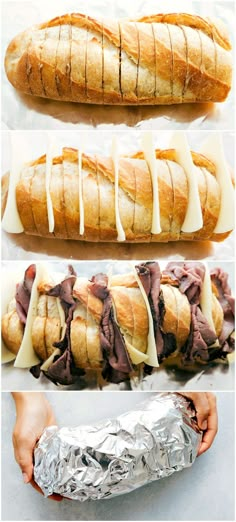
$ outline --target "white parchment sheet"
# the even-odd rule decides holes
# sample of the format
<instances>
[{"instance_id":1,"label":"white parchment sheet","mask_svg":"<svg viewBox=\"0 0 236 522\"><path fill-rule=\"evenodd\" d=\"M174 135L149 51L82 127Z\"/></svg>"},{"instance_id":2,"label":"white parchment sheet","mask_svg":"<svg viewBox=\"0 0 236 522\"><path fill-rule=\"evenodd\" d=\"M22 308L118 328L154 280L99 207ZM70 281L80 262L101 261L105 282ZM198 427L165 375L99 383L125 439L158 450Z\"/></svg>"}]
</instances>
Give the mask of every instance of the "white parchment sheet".
<instances>
[{"instance_id":1,"label":"white parchment sheet","mask_svg":"<svg viewBox=\"0 0 236 522\"><path fill-rule=\"evenodd\" d=\"M65 258L78 259L170 259L201 259L232 260L234 256L234 232L222 243L217 243L202 241L140 244L118 243L93 243L82 241L78 241L43 238L24 234L7 234L2 229L2 259L7 260L36 259L45 259L49 257L53 259ZM92 131L87 132L81 131L56 132L55 136L59 155L63 146L82 148L86 153L98 153L110 156L113 135L117 135L120 154L128 154L141 149L141 136L139 131L135 130L114 133ZM22 138L26 152L22 159L23 163L37 158L46 153L48 140L48 133L43 131L33 132L14 131L15 140L20 136L20 142L18 154L22 156ZM10 132L2 132L2 175L11 169L11 163ZM230 132L223 132L223 138L224 148L227 160L232 169L234 169L234 134ZM192 150L197 152L209 133L195 131L187 133L189 143ZM154 141L157 148L168 148L171 136L171 131L153 132Z\"/></svg>"},{"instance_id":2,"label":"white parchment sheet","mask_svg":"<svg viewBox=\"0 0 236 522\"><path fill-rule=\"evenodd\" d=\"M102 388L106 390L120 390L124 389L141 390L150 390L171 391L183 389L188 390L234 390L234 364L232 361L233 357L230 356L231 364L218 363L214 363L204 366L197 371L181 370L175 367L162 365L149 376L144 377L142 373L131 379L130 386L127 382L119 385L111 384L105 384L96 371L92 371L88 372L86 378L78 378L74 384L69 386L55 385L42 375L36 380L30 373L28 369L14 368L13 363L10 363L2 365L2 390L54 390L89 389L94 390ZM72 263L76 271L78 276L86 277L90 278L99 272L115 274L124 274L131 271L130 262L92 261L89 262L81 261ZM2 277L7 278L6 274L16 272L23 275L25 269L29 266L29 262L18 261L20 262L2 262ZM211 261L208 264L210 270L218 265L229 274L229 284L233 291L235 284L234 263L221 261L216 263ZM58 272L66 274L69 261L64 260L63 262L51 262L47 264L49 273ZM6 312L7 303L8 303L6 292L1 296L2 310L2 314ZM165 267L167 262L161 261L160 266L162 271ZM140 262L136 261L133 265Z\"/></svg>"},{"instance_id":3,"label":"white parchment sheet","mask_svg":"<svg viewBox=\"0 0 236 522\"><path fill-rule=\"evenodd\" d=\"M6 49L12 38L22 31L34 24L41 23L68 12L79 12L95 16L139 18L144 15L162 12L186 12L203 16L218 17L226 24L233 42L235 22L234 9L235 1L209 1L167 0L163 1L155 0L57 0L43 1L35 0L4 0L2 4L2 129L89 129L96 128L109 130L113 128L120 129L125 129L130 127L160 129L233 129L234 115L234 103L233 88L226 102L215 104L188 104L184 105L139 107L101 106L54 101L46 99L29 96L16 91L7 80L4 69L4 57Z\"/></svg>"}]
</instances>

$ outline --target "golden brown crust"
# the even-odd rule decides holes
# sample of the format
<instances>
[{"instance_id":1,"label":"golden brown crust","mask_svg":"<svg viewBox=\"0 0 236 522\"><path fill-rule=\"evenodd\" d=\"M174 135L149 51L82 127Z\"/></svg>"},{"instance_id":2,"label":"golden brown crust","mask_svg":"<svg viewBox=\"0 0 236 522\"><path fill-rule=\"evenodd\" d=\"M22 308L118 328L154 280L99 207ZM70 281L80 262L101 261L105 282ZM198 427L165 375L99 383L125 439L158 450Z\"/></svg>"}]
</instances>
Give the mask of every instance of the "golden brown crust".
<instances>
[{"instance_id":1,"label":"golden brown crust","mask_svg":"<svg viewBox=\"0 0 236 522\"><path fill-rule=\"evenodd\" d=\"M88 369L97 369L102 367L102 357L100 337L100 327L104 303L91 292L91 283L86 277L77 277L73 289L73 296L77 302L70 328L71 348L76 367ZM149 323L147 308L141 292L133 273L125 274L112 276L109 280L110 291L113 304L114 315L125 341L138 351L146 354L148 343ZM34 349L41 361L45 361L55 350L53 344L63 338L65 331L65 322L59 311L57 298L45 295L45 291L52 285L49 279L38 286L41 292L37 304L37 313L32 325L32 340ZM164 334L170 333L174 335L176 340L176 355L188 338L190 332L191 316L190 304L186 296L175 286L176 282L165 276L161 278L161 295L164 305L164 314L161 319L160 327ZM16 303L14 299L10 303L7 313L2 316L2 336L7 348L14 353L18 353L23 337L24 327L20 321L16 309ZM217 336L221 334L223 322L223 312L220 304L215 295L217 291L216 287L212 284L212 314Z\"/></svg>"},{"instance_id":2,"label":"golden brown crust","mask_svg":"<svg viewBox=\"0 0 236 522\"><path fill-rule=\"evenodd\" d=\"M230 52L231 47L226 30L219 23L207 20L194 15L178 13L154 15L134 21L122 20L98 19L79 14L65 15L31 28L17 36L10 44L6 52L5 67L8 78L15 87L29 94L61 100L103 104L165 104L202 101L224 101L231 87L232 66Z\"/></svg>"},{"instance_id":3,"label":"golden brown crust","mask_svg":"<svg viewBox=\"0 0 236 522\"><path fill-rule=\"evenodd\" d=\"M95 155L82 154L82 200L84 215L84 234L80 235L80 212L78 150L64 147L61 156L53 158L53 164L50 181L50 193L52 201L55 224L53 234L49 233L45 184L46 155L26 165L22 171L21 176L16 188L17 207L25 232L46 237L55 236L60 238L93 241L117 241L118 232L116 227L114 166L111 158ZM156 150L161 230L160 234L151 234L153 203L153 195L152 178L142 152L119 158L119 190L118 197L120 218L127 242L162 242L182 240L208 240L221 241L231 233L213 234L219 215L221 194L219 184L215 176L217 167L203 155L192 152L192 156L195 167L203 221L203 228L193 233L183 233L181 229L186 215L188 204L188 183L186 174L181 165L176 162L176 154L174 149L160 150Z\"/></svg>"}]
</instances>

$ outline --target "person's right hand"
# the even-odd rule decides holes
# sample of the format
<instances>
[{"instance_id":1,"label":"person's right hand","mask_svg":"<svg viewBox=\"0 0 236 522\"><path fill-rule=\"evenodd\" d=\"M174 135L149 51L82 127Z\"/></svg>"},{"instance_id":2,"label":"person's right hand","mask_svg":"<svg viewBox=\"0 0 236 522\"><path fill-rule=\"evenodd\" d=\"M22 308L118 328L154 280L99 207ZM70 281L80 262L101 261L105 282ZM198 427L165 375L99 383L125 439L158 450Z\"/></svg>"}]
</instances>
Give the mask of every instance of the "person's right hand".
<instances>
[{"instance_id":1,"label":"person's right hand","mask_svg":"<svg viewBox=\"0 0 236 522\"><path fill-rule=\"evenodd\" d=\"M15 458L21 469L24 482L28 483L30 482L37 491L42 492L37 484L33 481L33 454L35 446L45 428L56 424L55 416L49 403L44 394L36 392L14 392L12 395L15 401L16 407L16 421L13 433L13 442ZM56 500L62 500L62 496L54 494L48 498Z\"/></svg>"}]
</instances>

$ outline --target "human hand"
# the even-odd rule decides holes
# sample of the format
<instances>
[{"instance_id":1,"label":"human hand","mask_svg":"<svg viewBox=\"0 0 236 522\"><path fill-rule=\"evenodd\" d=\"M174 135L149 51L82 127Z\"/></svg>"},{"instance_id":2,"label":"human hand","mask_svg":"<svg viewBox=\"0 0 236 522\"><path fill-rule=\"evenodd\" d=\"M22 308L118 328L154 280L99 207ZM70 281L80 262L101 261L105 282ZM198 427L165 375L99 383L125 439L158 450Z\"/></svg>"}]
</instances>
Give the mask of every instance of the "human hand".
<instances>
[{"instance_id":1,"label":"human hand","mask_svg":"<svg viewBox=\"0 0 236 522\"><path fill-rule=\"evenodd\" d=\"M39 487L33 480L33 454L35 446L45 428L56 424L56 420L50 404L43 393L33 392L14 392L12 395L14 399L16 407L16 421L13 433L13 442L15 458L21 469L24 482L29 483L38 491L42 493ZM55 494L48 498L55 500L62 500L62 496Z\"/></svg>"},{"instance_id":2,"label":"human hand","mask_svg":"<svg viewBox=\"0 0 236 522\"><path fill-rule=\"evenodd\" d=\"M181 392L180 394L192 400L196 411L197 420L199 428L203 431L203 436L201 445L198 454L198 456L207 451L211 446L217 433L218 429L218 419L216 402L216 398L214 394L210 392Z\"/></svg>"}]
</instances>

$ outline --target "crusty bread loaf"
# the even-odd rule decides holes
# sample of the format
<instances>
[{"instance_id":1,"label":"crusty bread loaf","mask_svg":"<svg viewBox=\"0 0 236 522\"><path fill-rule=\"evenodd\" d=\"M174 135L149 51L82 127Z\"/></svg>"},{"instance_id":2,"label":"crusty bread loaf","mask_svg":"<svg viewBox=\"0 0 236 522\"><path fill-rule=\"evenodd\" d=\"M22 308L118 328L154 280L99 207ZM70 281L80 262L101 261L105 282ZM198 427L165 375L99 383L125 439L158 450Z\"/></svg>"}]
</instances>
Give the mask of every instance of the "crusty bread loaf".
<instances>
[{"instance_id":1,"label":"crusty bread loaf","mask_svg":"<svg viewBox=\"0 0 236 522\"><path fill-rule=\"evenodd\" d=\"M196 15L176 13L147 16L139 20L96 19L82 14L68 14L39 25L34 26L15 37L8 46L5 58L5 69L9 80L15 88L28 94L65 101L102 104L126 104L130 105L145 104L166 104L213 101L218 102L225 100L231 87L232 66L231 61L231 47L227 31L221 22L202 18Z\"/></svg>"},{"instance_id":2,"label":"crusty bread loaf","mask_svg":"<svg viewBox=\"0 0 236 522\"><path fill-rule=\"evenodd\" d=\"M103 309L102 301L91 292L91 283L86 277L77 277L74 285L72 294L77 302L70 328L71 349L75 364L78 368L92 369L101 368L103 360L99 333ZM109 284L116 320L127 346L131 345L139 352L145 354L147 350L149 326L147 308L144 300L133 273L110 276ZM54 343L58 342L63 334L65 325L61 320L58 308L58 298L44 294L52 285L51 280L44 280L39 285L40 294L37 305L37 313L33 321L32 332L33 347L42 362L49 358L55 350ZM161 329L164 334L173 334L176 340L176 355L185 343L189 335L191 322L190 305L186 295L182 294L176 286L176 281L163 277L160 289L163 300L165 312L161 324ZM15 353L19 350L23 335L23 327L17 315L15 299L9 304L9 311L2 317L2 336L7 348ZM218 337L220 335L223 322L223 316L221 307L217 299L213 296L212 305L213 319Z\"/></svg>"},{"instance_id":3,"label":"crusty bread loaf","mask_svg":"<svg viewBox=\"0 0 236 522\"><path fill-rule=\"evenodd\" d=\"M112 158L99 155L82 154L81 187L81 195L79 188L79 179L78 150L64 147L61 156L53 158L49 189L53 210L54 220L53 231L49 232L46 186L46 155L24 166L16 186L16 199L18 211L25 233L46 237L93 241L117 242L118 236L115 203L115 172ZM156 157L161 233L152 233L152 221L154 202L153 182L149 167L141 151L133 156L120 157L118 164L119 174L118 197L119 216L124 232L126 242L163 242L183 240L207 240L222 241L232 232L214 233L219 216L221 203L221 190L215 175L216 171L215 165L204 156L191 152L197 181L203 226L194 232L188 233L182 229L188 207L190 191L186 172L176 158L176 153L174 149L156 150ZM81 207L83 212L84 230L80 232L80 223ZM8 186L5 178L3 188L5 200ZM194 221L194 208L192 211Z\"/></svg>"}]
</instances>

